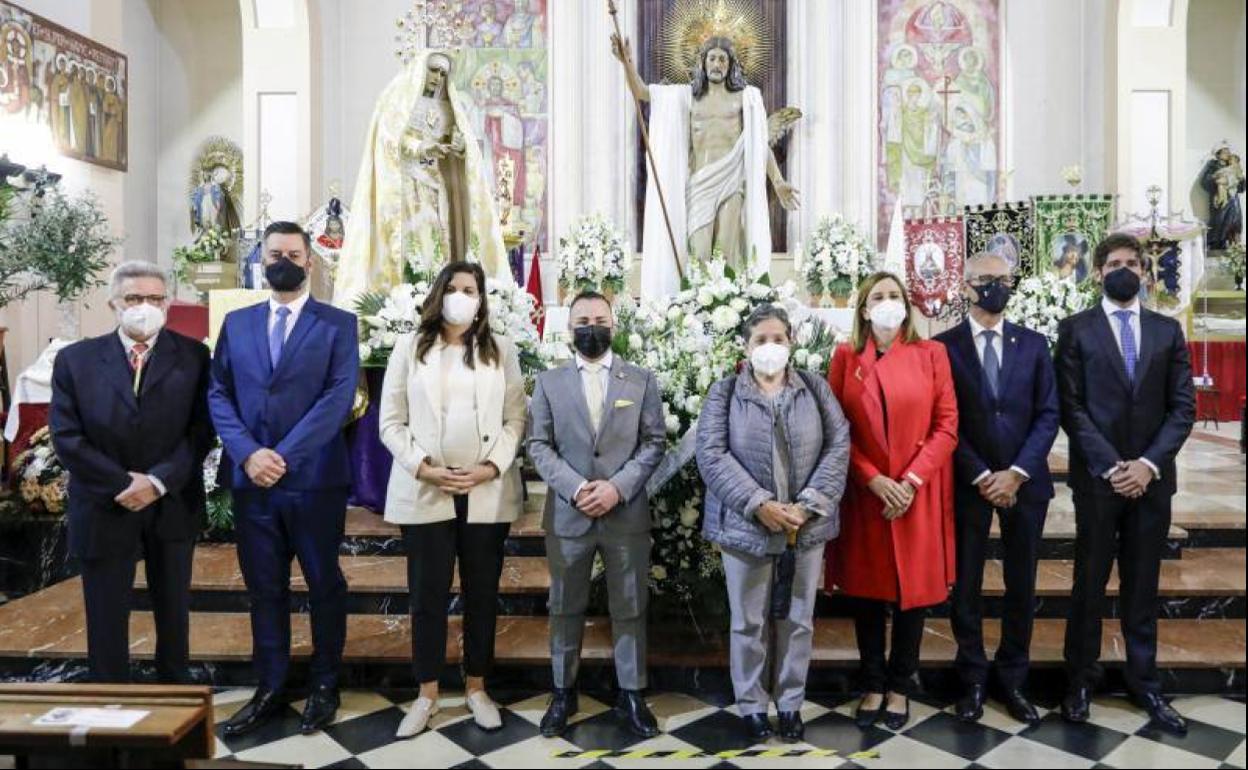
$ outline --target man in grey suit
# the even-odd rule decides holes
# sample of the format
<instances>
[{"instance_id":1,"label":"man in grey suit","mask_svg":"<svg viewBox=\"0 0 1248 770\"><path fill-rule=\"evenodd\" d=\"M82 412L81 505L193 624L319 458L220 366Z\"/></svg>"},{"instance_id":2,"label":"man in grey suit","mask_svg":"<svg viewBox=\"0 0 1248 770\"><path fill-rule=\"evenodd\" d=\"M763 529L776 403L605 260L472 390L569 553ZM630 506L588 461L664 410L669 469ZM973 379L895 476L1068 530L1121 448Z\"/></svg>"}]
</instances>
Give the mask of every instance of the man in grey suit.
<instances>
[{"instance_id":1,"label":"man in grey suit","mask_svg":"<svg viewBox=\"0 0 1248 770\"><path fill-rule=\"evenodd\" d=\"M659 734L657 723L640 694L646 683L646 625L651 521L645 485L664 455L666 436L658 383L652 373L615 357L610 350L614 318L609 301L599 293L583 291L570 305L570 323L576 355L567 365L539 374L530 407L528 452L549 488L543 522L551 577L549 612L554 694L539 729L545 737L561 736L578 707L575 689L595 552L601 552L605 566L619 693L615 711L631 731L646 739Z\"/></svg>"}]
</instances>

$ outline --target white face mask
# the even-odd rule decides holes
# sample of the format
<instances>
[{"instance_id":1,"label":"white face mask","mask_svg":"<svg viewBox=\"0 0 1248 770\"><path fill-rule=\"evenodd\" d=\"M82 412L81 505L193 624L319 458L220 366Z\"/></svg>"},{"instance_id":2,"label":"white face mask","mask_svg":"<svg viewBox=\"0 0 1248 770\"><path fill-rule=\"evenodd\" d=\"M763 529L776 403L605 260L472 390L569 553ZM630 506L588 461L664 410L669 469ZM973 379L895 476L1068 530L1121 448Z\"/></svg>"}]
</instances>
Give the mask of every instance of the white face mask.
<instances>
[{"instance_id":1,"label":"white face mask","mask_svg":"<svg viewBox=\"0 0 1248 770\"><path fill-rule=\"evenodd\" d=\"M445 295L443 299L442 316L447 323L454 325L465 325L471 323L476 316L480 305L480 297L471 297L461 292L456 292Z\"/></svg>"},{"instance_id":2,"label":"white face mask","mask_svg":"<svg viewBox=\"0 0 1248 770\"><path fill-rule=\"evenodd\" d=\"M904 303L899 300L890 299L881 302L873 307L869 312L870 320L873 326L879 329L887 331L899 329L906 318L906 311Z\"/></svg>"},{"instance_id":3,"label":"white face mask","mask_svg":"<svg viewBox=\"0 0 1248 770\"><path fill-rule=\"evenodd\" d=\"M755 348L750 357L751 364L756 372L764 376L771 377L783 371L789 362L790 350L788 346L777 343L766 343Z\"/></svg>"},{"instance_id":4,"label":"white face mask","mask_svg":"<svg viewBox=\"0 0 1248 770\"><path fill-rule=\"evenodd\" d=\"M136 306L125 308L119 315L119 323L127 335L134 339L141 339L145 340L155 334L163 328L166 319L163 310L148 303L144 302Z\"/></svg>"}]
</instances>

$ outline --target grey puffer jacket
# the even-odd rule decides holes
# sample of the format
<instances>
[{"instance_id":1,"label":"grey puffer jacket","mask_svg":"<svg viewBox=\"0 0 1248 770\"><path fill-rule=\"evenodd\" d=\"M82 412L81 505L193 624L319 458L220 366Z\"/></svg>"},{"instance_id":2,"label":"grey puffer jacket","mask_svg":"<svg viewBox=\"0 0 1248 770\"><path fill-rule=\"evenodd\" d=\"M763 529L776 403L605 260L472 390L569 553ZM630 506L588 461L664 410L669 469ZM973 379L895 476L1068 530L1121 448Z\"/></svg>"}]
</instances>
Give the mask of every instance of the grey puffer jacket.
<instances>
[{"instance_id":1,"label":"grey puffer jacket","mask_svg":"<svg viewBox=\"0 0 1248 770\"><path fill-rule=\"evenodd\" d=\"M696 458L707 489L702 534L707 540L728 548L758 556L783 551L785 534L770 532L755 516L760 505L776 498L773 470L773 409L771 400L759 390L748 365L741 373L715 383L707 394L698 422ZM839 505L846 483L850 446L850 427L827 382L815 374L790 370L786 388L774 404L781 414L789 446L791 490L795 501L814 513L798 532L797 549L810 548L838 537L840 526Z\"/></svg>"}]
</instances>

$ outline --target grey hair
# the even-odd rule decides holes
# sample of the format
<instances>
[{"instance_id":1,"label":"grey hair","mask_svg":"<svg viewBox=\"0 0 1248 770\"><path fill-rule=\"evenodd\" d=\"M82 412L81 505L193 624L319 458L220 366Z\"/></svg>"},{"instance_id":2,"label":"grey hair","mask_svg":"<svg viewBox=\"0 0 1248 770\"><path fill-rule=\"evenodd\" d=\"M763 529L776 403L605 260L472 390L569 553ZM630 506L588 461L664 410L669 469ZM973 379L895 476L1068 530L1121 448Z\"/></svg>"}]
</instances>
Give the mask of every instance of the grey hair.
<instances>
[{"instance_id":1,"label":"grey hair","mask_svg":"<svg viewBox=\"0 0 1248 770\"><path fill-rule=\"evenodd\" d=\"M110 278L110 297L116 298L120 296L122 284L127 280L141 278L159 278L168 288L169 280L165 271L151 262L137 261L128 261L118 265L113 271Z\"/></svg>"},{"instance_id":2,"label":"grey hair","mask_svg":"<svg viewBox=\"0 0 1248 770\"><path fill-rule=\"evenodd\" d=\"M974 267L988 260L998 260L1005 266L1012 276L1014 269L1009 260L1003 255L999 253L990 251L982 251L965 260L963 278L969 277Z\"/></svg>"},{"instance_id":3,"label":"grey hair","mask_svg":"<svg viewBox=\"0 0 1248 770\"><path fill-rule=\"evenodd\" d=\"M743 323L741 329L743 338L748 342L754 328L765 321L774 319L779 321L785 326L786 334L791 340L793 335L792 324L786 310L778 305L767 303L755 308Z\"/></svg>"}]
</instances>

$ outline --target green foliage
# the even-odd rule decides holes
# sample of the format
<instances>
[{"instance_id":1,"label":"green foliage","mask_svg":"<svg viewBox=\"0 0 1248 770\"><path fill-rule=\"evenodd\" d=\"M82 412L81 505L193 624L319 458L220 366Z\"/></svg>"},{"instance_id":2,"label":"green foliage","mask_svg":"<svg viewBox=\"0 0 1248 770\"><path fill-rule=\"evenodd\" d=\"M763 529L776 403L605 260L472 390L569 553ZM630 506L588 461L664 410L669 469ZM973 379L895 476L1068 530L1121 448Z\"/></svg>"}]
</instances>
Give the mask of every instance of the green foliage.
<instances>
[{"instance_id":1,"label":"green foliage","mask_svg":"<svg viewBox=\"0 0 1248 770\"><path fill-rule=\"evenodd\" d=\"M5 222L0 230L0 308L35 292L47 290L54 292L60 302L74 301L103 284L100 274L109 267L109 257L121 240L110 233L107 219L95 198L88 193L72 198L53 188L40 200L32 203L30 218Z\"/></svg>"}]
</instances>

